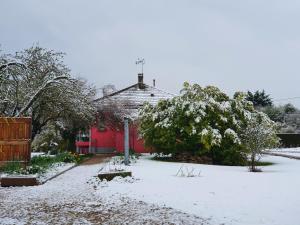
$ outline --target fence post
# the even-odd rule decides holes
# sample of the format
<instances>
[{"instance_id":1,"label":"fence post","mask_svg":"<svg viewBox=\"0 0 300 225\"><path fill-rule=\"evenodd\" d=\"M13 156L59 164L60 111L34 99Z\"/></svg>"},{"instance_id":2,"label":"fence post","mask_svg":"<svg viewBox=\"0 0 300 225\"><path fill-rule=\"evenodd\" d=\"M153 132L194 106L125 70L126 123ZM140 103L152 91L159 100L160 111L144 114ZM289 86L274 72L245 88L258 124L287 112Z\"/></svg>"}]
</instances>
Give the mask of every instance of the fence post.
<instances>
[{"instance_id":1,"label":"fence post","mask_svg":"<svg viewBox=\"0 0 300 225\"><path fill-rule=\"evenodd\" d=\"M92 129L90 126L89 131L89 153L94 153L96 152L93 152L92 145Z\"/></svg>"},{"instance_id":2,"label":"fence post","mask_svg":"<svg viewBox=\"0 0 300 225\"><path fill-rule=\"evenodd\" d=\"M124 118L124 154L125 158L124 161L125 165L129 165L129 123L128 118Z\"/></svg>"}]
</instances>

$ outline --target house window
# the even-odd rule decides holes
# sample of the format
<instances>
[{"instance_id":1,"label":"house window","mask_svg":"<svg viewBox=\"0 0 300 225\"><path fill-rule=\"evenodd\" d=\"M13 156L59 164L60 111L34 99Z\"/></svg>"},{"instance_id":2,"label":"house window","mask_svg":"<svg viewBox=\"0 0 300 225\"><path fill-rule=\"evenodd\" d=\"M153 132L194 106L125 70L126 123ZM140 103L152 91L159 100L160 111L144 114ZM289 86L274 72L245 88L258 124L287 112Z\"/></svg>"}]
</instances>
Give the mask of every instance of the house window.
<instances>
[{"instance_id":1,"label":"house window","mask_svg":"<svg viewBox=\"0 0 300 225\"><path fill-rule=\"evenodd\" d=\"M77 135L76 139L77 141L88 142L89 140L89 135L83 132L81 132Z\"/></svg>"}]
</instances>

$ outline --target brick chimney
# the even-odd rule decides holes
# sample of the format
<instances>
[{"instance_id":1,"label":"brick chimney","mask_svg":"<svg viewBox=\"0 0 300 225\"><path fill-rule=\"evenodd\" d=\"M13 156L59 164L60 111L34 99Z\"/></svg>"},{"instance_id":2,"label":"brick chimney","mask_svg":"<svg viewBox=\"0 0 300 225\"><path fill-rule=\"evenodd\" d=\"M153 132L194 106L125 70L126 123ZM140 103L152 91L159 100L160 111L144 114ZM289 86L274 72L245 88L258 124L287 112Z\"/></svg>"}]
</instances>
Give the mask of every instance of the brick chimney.
<instances>
[{"instance_id":1,"label":"brick chimney","mask_svg":"<svg viewBox=\"0 0 300 225\"><path fill-rule=\"evenodd\" d=\"M143 74L144 73L139 73L138 76L138 88L140 89L144 89Z\"/></svg>"}]
</instances>

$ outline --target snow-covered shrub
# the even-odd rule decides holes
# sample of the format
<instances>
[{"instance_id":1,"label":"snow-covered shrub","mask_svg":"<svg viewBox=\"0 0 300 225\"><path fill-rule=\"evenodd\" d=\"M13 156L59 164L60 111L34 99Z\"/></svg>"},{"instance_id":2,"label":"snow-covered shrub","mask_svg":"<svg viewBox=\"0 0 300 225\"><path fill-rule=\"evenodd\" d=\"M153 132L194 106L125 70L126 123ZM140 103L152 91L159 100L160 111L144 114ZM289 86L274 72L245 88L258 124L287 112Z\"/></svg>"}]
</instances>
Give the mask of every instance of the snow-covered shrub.
<instances>
[{"instance_id":1,"label":"snow-covered shrub","mask_svg":"<svg viewBox=\"0 0 300 225\"><path fill-rule=\"evenodd\" d=\"M246 152L241 139L241 133L251 118L252 113L256 112L253 107L252 103L246 100L244 93L236 93L232 99L217 88L212 86L208 86L204 88L196 84L190 85L186 81L180 95L172 99L160 101L156 107L146 103L140 112L140 131L144 139L146 145L154 147L157 152L167 154L179 154L184 152L188 152L193 154L210 156L215 164L224 164L235 165L245 163L247 157Z\"/></svg>"},{"instance_id":2,"label":"snow-covered shrub","mask_svg":"<svg viewBox=\"0 0 300 225\"><path fill-rule=\"evenodd\" d=\"M249 121L248 122L247 126L242 133L242 141L244 146L250 154L250 162L249 167L250 171L254 172L259 171L256 167L256 163L260 160L261 154L271 148L273 148L279 145L279 139L277 135L276 136L277 127L276 123L271 120L266 114L261 112L257 113L252 113Z\"/></svg>"},{"instance_id":3,"label":"snow-covered shrub","mask_svg":"<svg viewBox=\"0 0 300 225\"><path fill-rule=\"evenodd\" d=\"M46 153L50 152L50 154L57 154L59 149L59 146L62 140L62 139L61 135L59 131L55 126L54 124L50 123L48 123L41 132L40 134L36 135L32 143L32 149L33 151L46 152Z\"/></svg>"}]
</instances>

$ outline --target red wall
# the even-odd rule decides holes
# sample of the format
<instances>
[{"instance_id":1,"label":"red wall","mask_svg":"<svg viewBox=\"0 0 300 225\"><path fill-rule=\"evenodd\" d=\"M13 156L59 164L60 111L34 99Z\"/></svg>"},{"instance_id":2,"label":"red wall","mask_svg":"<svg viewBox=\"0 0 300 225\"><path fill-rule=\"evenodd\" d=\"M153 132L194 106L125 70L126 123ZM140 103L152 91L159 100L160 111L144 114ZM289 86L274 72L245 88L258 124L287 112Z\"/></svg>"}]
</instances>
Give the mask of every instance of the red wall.
<instances>
[{"instance_id":1,"label":"red wall","mask_svg":"<svg viewBox=\"0 0 300 225\"><path fill-rule=\"evenodd\" d=\"M99 131L97 127L96 126L91 128L91 143L92 147L101 148L115 149L118 152L123 152L124 150L124 132L122 131L118 131L107 128L103 131ZM144 153L151 152L151 148L145 148L143 140L139 138L138 132L136 126L131 125L129 129L129 141L130 149L132 149L136 152L140 153ZM85 148L89 146L89 142L76 142L76 146L80 148Z\"/></svg>"},{"instance_id":2,"label":"red wall","mask_svg":"<svg viewBox=\"0 0 300 225\"><path fill-rule=\"evenodd\" d=\"M122 131L116 131L115 142L115 149L119 152L123 152L124 148L124 132Z\"/></svg>"},{"instance_id":3,"label":"red wall","mask_svg":"<svg viewBox=\"0 0 300 225\"><path fill-rule=\"evenodd\" d=\"M91 132L92 146L95 147L99 147L110 148L115 146L115 132L109 129L106 129L105 132L100 132L97 127L93 127L91 128Z\"/></svg>"},{"instance_id":4,"label":"red wall","mask_svg":"<svg viewBox=\"0 0 300 225\"><path fill-rule=\"evenodd\" d=\"M123 152L124 150L124 131L115 131L109 128L108 128L104 131L99 131L96 127L92 127L92 138L93 146L98 147L114 148L119 152ZM150 149L146 149L144 146L144 141L139 139L137 128L133 126L131 126L129 130L129 141L130 149L133 149L135 152L142 153L150 152Z\"/></svg>"}]
</instances>

